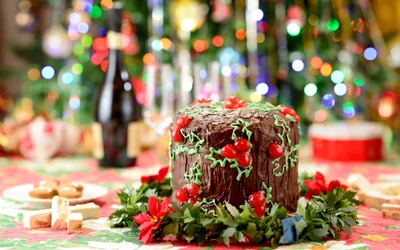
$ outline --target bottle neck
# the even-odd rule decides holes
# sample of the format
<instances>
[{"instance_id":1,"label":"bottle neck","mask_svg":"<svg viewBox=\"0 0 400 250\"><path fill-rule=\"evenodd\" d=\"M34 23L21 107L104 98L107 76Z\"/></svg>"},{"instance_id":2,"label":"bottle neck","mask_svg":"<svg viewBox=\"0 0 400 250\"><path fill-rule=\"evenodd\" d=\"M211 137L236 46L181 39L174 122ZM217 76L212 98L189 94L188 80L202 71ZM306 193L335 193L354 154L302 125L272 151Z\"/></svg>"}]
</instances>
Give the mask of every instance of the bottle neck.
<instances>
[{"instance_id":1,"label":"bottle neck","mask_svg":"<svg viewBox=\"0 0 400 250\"><path fill-rule=\"evenodd\" d=\"M122 33L113 31L108 31L107 34L107 41L108 47L111 51L111 49L116 50L122 50L123 41L122 37Z\"/></svg>"}]
</instances>

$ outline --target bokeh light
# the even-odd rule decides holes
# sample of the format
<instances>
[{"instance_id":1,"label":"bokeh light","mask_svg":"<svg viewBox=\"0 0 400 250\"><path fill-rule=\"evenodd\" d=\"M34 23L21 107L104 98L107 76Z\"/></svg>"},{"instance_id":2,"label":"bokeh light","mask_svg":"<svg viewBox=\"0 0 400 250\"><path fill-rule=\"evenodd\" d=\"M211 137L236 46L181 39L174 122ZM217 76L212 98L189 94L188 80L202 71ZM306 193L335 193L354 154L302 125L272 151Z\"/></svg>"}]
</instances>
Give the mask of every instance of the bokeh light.
<instances>
[{"instance_id":1,"label":"bokeh light","mask_svg":"<svg viewBox=\"0 0 400 250\"><path fill-rule=\"evenodd\" d=\"M104 60L101 64L100 67L103 72L106 72L108 65L108 60Z\"/></svg>"},{"instance_id":2,"label":"bokeh light","mask_svg":"<svg viewBox=\"0 0 400 250\"><path fill-rule=\"evenodd\" d=\"M160 39L162 46L162 47L164 50L168 50L172 48L172 41L170 39L166 38L162 38Z\"/></svg>"},{"instance_id":3,"label":"bokeh light","mask_svg":"<svg viewBox=\"0 0 400 250\"><path fill-rule=\"evenodd\" d=\"M309 24L314 26L317 25L319 20L318 21L318 16L314 15L310 15L308 18L308 22Z\"/></svg>"},{"instance_id":4,"label":"bokeh light","mask_svg":"<svg viewBox=\"0 0 400 250\"><path fill-rule=\"evenodd\" d=\"M63 73L61 78L63 82L63 83L67 84L71 84L73 82L74 78L73 74L69 72L64 72L66 73Z\"/></svg>"},{"instance_id":5,"label":"bokeh light","mask_svg":"<svg viewBox=\"0 0 400 250\"><path fill-rule=\"evenodd\" d=\"M387 119L391 117L394 113L394 109L393 104L391 100L383 99L379 102L378 111L379 115L384 119Z\"/></svg>"},{"instance_id":6,"label":"bokeh light","mask_svg":"<svg viewBox=\"0 0 400 250\"><path fill-rule=\"evenodd\" d=\"M344 74L340 71L338 70L334 70L336 71L333 71L330 77L331 77L332 82L337 83L335 84L343 82L344 78Z\"/></svg>"},{"instance_id":7,"label":"bokeh light","mask_svg":"<svg viewBox=\"0 0 400 250\"><path fill-rule=\"evenodd\" d=\"M244 40L246 37L246 31L243 29L240 29L236 30L236 31L235 35L238 40Z\"/></svg>"},{"instance_id":8,"label":"bokeh light","mask_svg":"<svg viewBox=\"0 0 400 250\"><path fill-rule=\"evenodd\" d=\"M371 47L370 47L366 49L365 48L364 54L364 58L367 60L371 61L377 58L377 50L375 48Z\"/></svg>"},{"instance_id":9,"label":"bokeh light","mask_svg":"<svg viewBox=\"0 0 400 250\"><path fill-rule=\"evenodd\" d=\"M325 76L329 76L332 72L332 66L328 63L323 63L320 69L321 75Z\"/></svg>"},{"instance_id":10,"label":"bokeh light","mask_svg":"<svg viewBox=\"0 0 400 250\"><path fill-rule=\"evenodd\" d=\"M304 88L304 93L308 96L313 96L317 93L318 89L316 85L313 83L308 83Z\"/></svg>"},{"instance_id":11,"label":"bokeh light","mask_svg":"<svg viewBox=\"0 0 400 250\"><path fill-rule=\"evenodd\" d=\"M350 102L345 102L346 103L343 103L342 107L343 111L346 107L352 107L354 110L354 104Z\"/></svg>"},{"instance_id":12,"label":"bokeh light","mask_svg":"<svg viewBox=\"0 0 400 250\"><path fill-rule=\"evenodd\" d=\"M330 19L329 19L326 25L328 29L328 30L332 31L336 31L339 27L340 25L338 21L339 20L337 20L333 18L332 18Z\"/></svg>"},{"instance_id":13,"label":"bokeh light","mask_svg":"<svg viewBox=\"0 0 400 250\"><path fill-rule=\"evenodd\" d=\"M42 70L41 72L43 77L43 78L48 79L49 79L53 78L55 73L54 69L50 66L45 66Z\"/></svg>"},{"instance_id":14,"label":"bokeh light","mask_svg":"<svg viewBox=\"0 0 400 250\"><path fill-rule=\"evenodd\" d=\"M320 69L322 65L323 62L321 58L317 56L316 56L312 58L310 64L311 62L311 67L313 67L315 69Z\"/></svg>"},{"instance_id":15,"label":"bokeh light","mask_svg":"<svg viewBox=\"0 0 400 250\"><path fill-rule=\"evenodd\" d=\"M262 19L264 16L264 14L262 10L260 9L255 9L251 11L251 18L252 16L253 20L258 21L262 20Z\"/></svg>"},{"instance_id":16,"label":"bokeh light","mask_svg":"<svg viewBox=\"0 0 400 250\"><path fill-rule=\"evenodd\" d=\"M354 84L358 86L363 86L365 84L362 80L358 78L354 78Z\"/></svg>"},{"instance_id":17,"label":"bokeh light","mask_svg":"<svg viewBox=\"0 0 400 250\"><path fill-rule=\"evenodd\" d=\"M261 95L266 95L268 93L269 89L268 85L265 83L259 83L256 87L256 92L260 94Z\"/></svg>"},{"instance_id":18,"label":"bokeh light","mask_svg":"<svg viewBox=\"0 0 400 250\"><path fill-rule=\"evenodd\" d=\"M216 35L218 36L214 36L212 40L213 45L216 47L221 47L223 45L224 41L225 40L221 37L223 36Z\"/></svg>"},{"instance_id":19,"label":"bokeh light","mask_svg":"<svg viewBox=\"0 0 400 250\"><path fill-rule=\"evenodd\" d=\"M345 95L347 91L347 89L346 85L342 83L339 83L334 86L334 91L336 95L341 96Z\"/></svg>"},{"instance_id":20,"label":"bokeh light","mask_svg":"<svg viewBox=\"0 0 400 250\"><path fill-rule=\"evenodd\" d=\"M143 57L143 63L146 65L150 65L154 63L155 63L155 56L151 53L146 53Z\"/></svg>"},{"instance_id":21,"label":"bokeh light","mask_svg":"<svg viewBox=\"0 0 400 250\"><path fill-rule=\"evenodd\" d=\"M231 75L231 68L228 66L223 66L221 71L222 73L222 75L227 76Z\"/></svg>"},{"instance_id":22,"label":"bokeh light","mask_svg":"<svg viewBox=\"0 0 400 250\"><path fill-rule=\"evenodd\" d=\"M251 92L250 99L252 102L260 102L262 99L262 95L257 92L253 92L252 94Z\"/></svg>"},{"instance_id":23,"label":"bokeh light","mask_svg":"<svg viewBox=\"0 0 400 250\"><path fill-rule=\"evenodd\" d=\"M287 33L291 36L295 36L299 35L300 31L300 28L298 24L293 22L292 22L287 25Z\"/></svg>"},{"instance_id":24,"label":"bokeh light","mask_svg":"<svg viewBox=\"0 0 400 250\"><path fill-rule=\"evenodd\" d=\"M161 51L163 47L162 42L160 40L156 39L152 41L151 46L153 50L157 51Z\"/></svg>"},{"instance_id":25,"label":"bokeh light","mask_svg":"<svg viewBox=\"0 0 400 250\"><path fill-rule=\"evenodd\" d=\"M352 97L356 97L360 96L361 92L361 88L357 86L353 85L351 86L350 86L348 90L348 94Z\"/></svg>"},{"instance_id":26,"label":"bokeh light","mask_svg":"<svg viewBox=\"0 0 400 250\"><path fill-rule=\"evenodd\" d=\"M82 37L82 41L81 42L84 47L90 47L92 44L93 40L91 36L87 35L86 35Z\"/></svg>"},{"instance_id":27,"label":"bokeh light","mask_svg":"<svg viewBox=\"0 0 400 250\"><path fill-rule=\"evenodd\" d=\"M35 68L31 68L31 70L30 68L27 74L29 79L33 81L35 81L39 79L40 77L40 73L39 69Z\"/></svg>"},{"instance_id":28,"label":"bokeh light","mask_svg":"<svg viewBox=\"0 0 400 250\"><path fill-rule=\"evenodd\" d=\"M78 63L76 63L72 65L72 73L76 74L77 75L82 73L83 72L83 68L82 64Z\"/></svg>"},{"instance_id":29,"label":"bokeh light","mask_svg":"<svg viewBox=\"0 0 400 250\"><path fill-rule=\"evenodd\" d=\"M103 58L101 54L99 53L94 53L91 58L91 62L95 65L100 65L103 60Z\"/></svg>"},{"instance_id":30,"label":"bokeh light","mask_svg":"<svg viewBox=\"0 0 400 250\"><path fill-rule=\"evenodd\" d=\"M78 32L83 34L88 32L89 28L89 27L88 23L84 22L82 22L78 24L77 28Z\"/></svg>"},{"instance_id":31,"label":"bokeh light","mask_svg":"<svg viewBox=\"0 0 400 250\"><path fill-rule=\"evenodd\" d=\"M76 95L72 95L69 100L69 107L74 110L79 109L81 103L80 101L80 97Z\"/></svg>"},{"instance_id":32,"label":"bokeh light","mask_svg":"<svg viewBox=\"0 0 400 250\"><path fill-rule=\"evenodd\" d=\"M298 59L294 60L292 63L292 67L294 71L299 72L303 70L304 68L304 64L302 60Z\"/></svg>"},{"instance_id":33,"label":"bokeh light","mask_svg":"<svg viewBox=\"0 0 400 250\"><path fill-rule=\"evenodd\" d=\"M265 40L265 35L262 33L257 33L257 39L256 37L257 43L263 43Z\"/></svg>"},{"instance_id":34,"label":"bokeh light","mask_svg":"<svg viewBox=\"0 0 400 250\"><path fill-rule=\"evenodd\" d=\"M102 10L99 6L93 6L90 11L90 15L92 18L97 19L101 17L103 11Z\"/></svg>"},{"instance_id":35,"label":"bokeh light","mask_svg":"<svg viewBox=\"0 0 400 250\"><path fill-rule=\"evenodd\" d=\"M326 111L322 109L317 111L316 110L314 117L314 121L317 122L324 122L327 118L328 115Z\"/></svg>"},{"instance_id":36,"label":"bokeh light","mask_svg":"<svg viewBox=\"0 0 400 250\"><path fill-rule=\"evenodd\" d=\"M355 109L352 107L346 107L343 109L343 113L344 117L349 119L350 118L354 117L355 113Z\"/></svg>"},{"instance_id":37,"label":"bokeh light","mask_svg":"<svg viewBox=\"0 0 400 250\"><path fill-rule=\"evenodd\" d=\"M322 97L321 102L322 106L327 109L328 109L332 108L335 104L335 100L333 96L334 95L328 94L326 94Z\"/></svg>"}]
</instances>

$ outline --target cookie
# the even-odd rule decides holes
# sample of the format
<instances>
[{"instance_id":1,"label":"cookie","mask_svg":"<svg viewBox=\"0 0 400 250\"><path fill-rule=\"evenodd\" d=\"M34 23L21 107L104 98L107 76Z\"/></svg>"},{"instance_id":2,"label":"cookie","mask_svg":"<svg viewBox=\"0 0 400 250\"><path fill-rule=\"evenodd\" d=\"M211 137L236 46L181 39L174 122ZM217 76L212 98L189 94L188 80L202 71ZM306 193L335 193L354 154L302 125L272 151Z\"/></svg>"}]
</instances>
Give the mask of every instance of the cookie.
<instances>
[{"instance_id":1,"label":"cookie","mask_svg":"<svg viewBox=\"0 0 400 250\"><path fill-rule=\"evenodd\" d=\"M56 190L59 184L58 181L51 181L41 180L43 181L38 182L40 183L34 184L34 187L43 186L49 187L55 190L55 188Z\"/></svg>"},{"instance_id":2,"label":"cookie","mask_svg":"<svg viewBox=\"0 0 400 250\"><path fill-rule=\"evenodd\" d=\"M82 192L83 190L83 185L81 183L73 181L74 182L61 182L58 187L58 188L67 187L72 187L76 189L77 191Z\"/></svg>"},{"instance_id":3,"label":"cookie","mask_svg":"<svg viewBox=\"0 0 400 250\"><path fill-rule=\"evenodd\" d=\"M57 195L57 191L56 190L46 186L37 186L36 188L35 186L33 190L29 192L29 195L33 198L46 199L50 199Z\"/></svg>"},{"instance_id":4,"label":"cookie","mask_svg":"<svg viewBox=\"0 0 400 250\"><path fill-rule=\"evenodd\" d=\"M58 190L58 196L69 199L76 198L78 198L82 196L82 192L78 191L76 188L72 187L68 187L64 186L66 187L60 187Z\"/></svg>"}]
</instances>

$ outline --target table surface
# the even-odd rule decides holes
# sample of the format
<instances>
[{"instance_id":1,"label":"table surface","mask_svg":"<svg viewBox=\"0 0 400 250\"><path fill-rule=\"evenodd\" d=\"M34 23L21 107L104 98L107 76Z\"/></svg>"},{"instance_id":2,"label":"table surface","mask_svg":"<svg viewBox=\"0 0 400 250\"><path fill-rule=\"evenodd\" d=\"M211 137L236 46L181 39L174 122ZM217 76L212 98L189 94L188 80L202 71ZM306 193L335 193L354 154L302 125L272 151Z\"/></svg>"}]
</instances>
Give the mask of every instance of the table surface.
<instances>
[{"instance_id":1,"label":"table surface","mask_svg":"<svg viewBox=\"0 0 400 250\"><path fill-rule=\"evenodd\" d=\"M157 157L148 152L141 155L138 160L138 167L126 169L109 169L99 168L94 160L85 158L57 158L45 163L37 163L15 158L0 158L0 249L159 249L228 249L223 245L212 245L200 246L176 242L162 242L149 245L144 245L137 240L138 233L127 228L110 228L107 218L113 211L112 204L118 204L116 197L116 191L122 185L131 183L140 179L140 176L157 173L156 161ZM22 213L27 210L22 205L2 197L2 190L19 184L35 183L41 180L55 179L73 181L81 181L100 185L110 189L108 195L94 201L101 206L100 219L83 221L83 232L79 234L68 234L63 230L54 230L50 228L27 229L22 226ZM278 249L311 249L315 250L330 249L400 249L400 221L382 218L380 211L360 206L359 209L362 226L356 227L351 236L343 233L340 241L329 241L322 243L308 243L282 246ZM300 163L300 169L312 172L321 171L328 179L339 178L346 178L351 173L360 173L364 175L372 182L385 181L400 182L399 159L380 163ZM229 249L270 249L265 246L237 245Z\"/></svg>"}]
</instances>

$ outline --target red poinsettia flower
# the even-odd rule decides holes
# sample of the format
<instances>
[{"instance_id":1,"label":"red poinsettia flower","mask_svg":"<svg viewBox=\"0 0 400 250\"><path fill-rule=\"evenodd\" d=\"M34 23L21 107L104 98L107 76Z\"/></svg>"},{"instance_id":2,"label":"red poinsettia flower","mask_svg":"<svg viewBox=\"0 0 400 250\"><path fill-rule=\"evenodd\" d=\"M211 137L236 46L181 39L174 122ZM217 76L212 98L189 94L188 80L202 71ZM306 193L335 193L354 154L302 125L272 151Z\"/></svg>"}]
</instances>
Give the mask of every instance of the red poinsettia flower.
<instances>
[{"instance_id":1,"label":"red poinsettia flower","mask_svg":"<svg viewBox=\"0 0 400 250\"><path fill-rule=\"evenodd\" d=\"M338 180L334 180L330 181L328 185L326 185L325 178L321 173L317 171L315 175L315 176L314 180L306 180L303 182L305 186L309 189L307 193L306 193L304 198L309 199L313 197L311 196L318 195L321 193L325 193L332 192L336 186L344 189L345 191L348 187L342 184Z\"/></svg>"},{"instance_id":2,"label":"red poinsettia flower","mask_svg":"<svg viewBox=\"0 0 400 250\"><path fill-rule=\"evenodd\" d=\"M148 206L149 214L144 212L133 217L136 223L140 224L139 231L140 229L139 240L143 241L146 245L152 242L153 231L158 229L163 217L171 210L170 203L170 198L164 199L161 203L153 196L151 196L148 201Z\"/></svg>"},{"instance_id":3,"label":"red poinsettia flower","mask_svg":"<svg viewBox=\"0 0 400 250\"><path fill-rule=\"evenodd\" d=\"M165 178L168 173L170 167L166 166L162 168L161 168L158 173L157 175L143 176L141 178L141 183L148 183L154 181L158 182L160 184Z\"/></svg>"}]
</instances>

